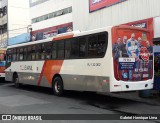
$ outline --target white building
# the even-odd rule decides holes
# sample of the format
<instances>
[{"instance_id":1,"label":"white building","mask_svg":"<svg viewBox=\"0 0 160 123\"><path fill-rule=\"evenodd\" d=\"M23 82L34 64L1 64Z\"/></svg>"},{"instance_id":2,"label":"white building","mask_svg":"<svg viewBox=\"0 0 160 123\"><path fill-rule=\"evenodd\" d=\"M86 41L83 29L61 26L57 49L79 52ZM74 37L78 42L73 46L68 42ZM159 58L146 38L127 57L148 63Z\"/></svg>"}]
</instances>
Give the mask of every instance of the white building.
<instances>
[{"instance_id":1,"label":"white building","mask_svg":"<svg viewBox=\"0 0 160 123\"><path fill-rule=\"evenodd\" d=\"M2 47L6 47L7 45L7 35L8 37L7 28L7 23L8 25L7 20L7 1L5 0L1 0L0 3L0 49Z\"/></svg>"},{"instance_id":2,"label":"white building","mask_svg":"<svg viewBox=\"0 0 160 123\"><path fill-rule=\"evenodd\" d=\"M46 38L46 37L54 35L54 34L66 32L67 28L70 29L72 29L72 24L73 20L72 15L72 0L30 0L30 16L32 24L32 35L38 39Z\"/></svg>"},{"instance_id":3,"label":"white building","mask_svg":"<svg viewBox=\"0 0 160 123\"><path fill-rule=\"evenodd\" d=\"M111 1L107 0L73 0L73 26L74 30L87 30L104 27L109 26L122 24L150 18L154 18L158 16L160 16L160 11L159 7L160 3L160 0L117 0L118 2ZM160 29L158 29L155 27L157 31L155 33L159 30L160 33ZM146 24L148 20L145 20ZM160 34L158 34L159 36L160 38Z\"/></svg>"},{"instance_id":4,"label":"white building","mask_svg":"<svg viewBox=\"0 0 160 123\"><path fill-rule=\"evenodd\" d=\"M0 25L4 25L5 29L3 29L3 35L1 35L0 41L6 42L7 36L10 38L14 37L23 33L25 33L28 31L27 27L32 29L33 40L45 38L52 36L58 33L61 33L72 30L72 27L75 30L81 30L81 31L115 25L123 24L131 22L134 22L130 25L146 26L143 28L152 28L154 21L155 38L159 36L160 29L155 25L159 24L158 20L159 20L157 16L160 16L160 8L159 10L160 1L158 0L117 0L118 2L111 1L105 0L7 0L2 0L0 6L5 10L4 6L7 6L7 14L0 18ZM28 12L29 2L30 4L30 9L28 14ZM12 39L8 42L14 42ZM19 40L23 39L21 37ZM152 23L152 26L149 25ZM32 25L31 27L28 26ZM8 29L8 34L7 32Z\"/></svg>"},{"instance_id":5,"label":"white building","mask_svg":"<svg viewBox=\"0 0 160 123\"><path fill-rule=\"evenodd\" d=\"M1 0L0 3L0 21L1 31L0 40L0 47L6 47L9 39L22 34L27 32L27 26L31 24L29 16L29 0Z\"/></svg>"}]
</instances>

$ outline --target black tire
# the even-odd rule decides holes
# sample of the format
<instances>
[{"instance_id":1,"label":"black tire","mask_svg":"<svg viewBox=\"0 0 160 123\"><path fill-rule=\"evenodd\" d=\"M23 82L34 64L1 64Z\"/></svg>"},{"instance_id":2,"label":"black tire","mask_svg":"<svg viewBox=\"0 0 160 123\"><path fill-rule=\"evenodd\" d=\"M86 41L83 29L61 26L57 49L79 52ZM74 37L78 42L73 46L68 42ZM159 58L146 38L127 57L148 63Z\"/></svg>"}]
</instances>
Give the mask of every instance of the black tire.
<instances>
[{"instance_id":1,"label":"black tire","mask_svg":"<svg viewBox=\"0 0 160 123\"><path fill-rule=\"evenodd\" d=\"M16 88L19 88L20 86L19 79L17 74L14 74L13 78L13 82Z\"/></svg>"},{"instance_id":2,"label":"black tire","mask_svg":"<svg viewBox=\"0 0 160 123\"><path fill-rule=\"evenodd\" d=\"M59 96L63 96L64 90L63 86L63 82L61 78L59 77L55 77L52 84L52 87L54 95Z\"/></svg>"}]
</instances>

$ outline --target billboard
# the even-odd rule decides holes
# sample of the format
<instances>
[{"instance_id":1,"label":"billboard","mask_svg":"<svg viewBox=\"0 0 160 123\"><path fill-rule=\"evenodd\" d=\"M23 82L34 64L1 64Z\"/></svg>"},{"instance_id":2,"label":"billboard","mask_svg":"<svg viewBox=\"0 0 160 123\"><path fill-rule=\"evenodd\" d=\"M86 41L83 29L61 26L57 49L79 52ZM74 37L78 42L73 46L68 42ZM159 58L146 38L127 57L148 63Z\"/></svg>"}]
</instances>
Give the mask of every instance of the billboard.
<instances>
[{"instance_id":1,"label":"billboard","mask_svg":"<svg viewBox=\"0 0 160 123\"><path fill-rule=\"evenodd\" d=\"M115 79L119 81L120 80L128 82L131 81L141 81L145 80L152 79L153 75L153 48L152 35L150 31L146 30L135 30L128 28L119 28L114 27L112 31L113 33L112 41L113 39L112 46L114 68L114 71Z\"/></svg>"},{"instance_id":2,"label":"billboard","mask_svg":"<svg viewBox=\"0 0 160 123\"><path fill-rule=\"evenodd\" d=\"M92 12L100 9L114 5L124 1L127 1L125 0L89 0L89 8L90 12Z\"/></svg>"},{"instance_id":3,"label":"billboard","mask_svg":"<svg viewBox=\"0 0 160 123\"><path fill-rule=\"evenodd\" d=\"M39 30L32 31L32 41L35 41L44 39L55 36L58 34L60 34L68 32L73 31L73 23L72 22L64 24L51 27Z\"/></svg>"}]
</instances>

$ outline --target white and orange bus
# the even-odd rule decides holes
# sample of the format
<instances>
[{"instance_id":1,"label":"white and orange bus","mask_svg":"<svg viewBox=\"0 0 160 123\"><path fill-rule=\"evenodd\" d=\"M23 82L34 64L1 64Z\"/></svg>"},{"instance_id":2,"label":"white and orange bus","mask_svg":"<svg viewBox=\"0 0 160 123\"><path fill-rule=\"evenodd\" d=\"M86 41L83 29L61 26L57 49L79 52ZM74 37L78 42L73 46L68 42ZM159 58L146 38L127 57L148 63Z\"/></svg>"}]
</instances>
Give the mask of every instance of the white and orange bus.
<instances>
[{"instance_id":1,"label":"white and orange bus","mask_svg":"<svg viewBox=\"0 0 160 123\"><path fill-rule=\"evenodd\" d=\"M117 26L113 27L110 27L81 32L70 32L63 34L58 35L52 38L10 46L7 49L7 53L8 63L6 71L6 81L13 81L17 87L21 84L25 84L49 87L53 89L55 95L62 95L65 90L90 91L106 93L107 92L116 92L129 91L151 89L153 88L153 47L152 38L149 31L147 30L134 27L122 26Z\"/></svg>"}]
</instances>

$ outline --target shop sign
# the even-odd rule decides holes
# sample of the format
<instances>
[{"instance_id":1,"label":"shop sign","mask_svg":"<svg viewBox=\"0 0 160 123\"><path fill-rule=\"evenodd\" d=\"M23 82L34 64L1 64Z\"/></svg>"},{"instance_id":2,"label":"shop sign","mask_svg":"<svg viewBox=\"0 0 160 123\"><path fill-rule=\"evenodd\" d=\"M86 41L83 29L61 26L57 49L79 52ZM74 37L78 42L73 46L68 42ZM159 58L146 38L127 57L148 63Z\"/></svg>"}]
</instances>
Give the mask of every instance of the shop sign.
<instances>
[{"instance_id":1,"label":"shop sign","mask_svg":"<svg viewBox=\"0 0 160 123\"><path fill-rule=\"evenodd\" d=\"M127 1L125 0L89 0L89 6L90 12L92 12L100 9L114 5L124 1Z\"/></svg>"}]
</instances>

